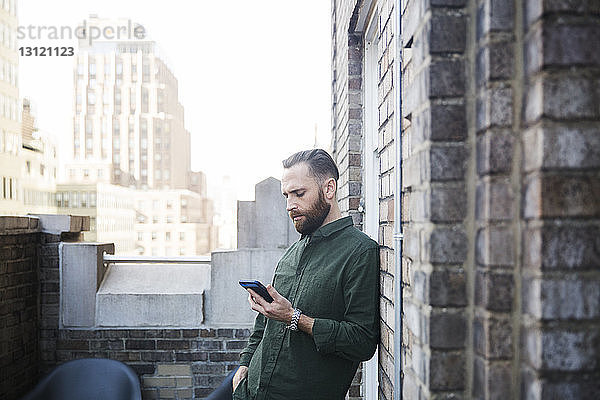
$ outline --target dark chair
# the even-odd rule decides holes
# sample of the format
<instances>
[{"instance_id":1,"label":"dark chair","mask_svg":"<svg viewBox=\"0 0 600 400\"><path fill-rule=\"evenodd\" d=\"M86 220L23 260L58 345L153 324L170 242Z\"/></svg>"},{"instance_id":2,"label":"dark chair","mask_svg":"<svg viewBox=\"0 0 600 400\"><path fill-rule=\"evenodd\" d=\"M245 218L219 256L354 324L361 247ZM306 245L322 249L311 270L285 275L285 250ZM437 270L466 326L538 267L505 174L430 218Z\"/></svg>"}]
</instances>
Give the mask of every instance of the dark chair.
<instances>
[{"instance_id":1,"label":"dark chair","mask_svg":"<svg viewBox=\"0 0 600 400\"><path fill-rule=\"evenodd\" d=\"M141 391L138 377L132 369L119 361L98 358L96 359L80 359L67 362L57 367L37 384L35 388L21 400L141 400Z\"/></svg>"}]
</instances>

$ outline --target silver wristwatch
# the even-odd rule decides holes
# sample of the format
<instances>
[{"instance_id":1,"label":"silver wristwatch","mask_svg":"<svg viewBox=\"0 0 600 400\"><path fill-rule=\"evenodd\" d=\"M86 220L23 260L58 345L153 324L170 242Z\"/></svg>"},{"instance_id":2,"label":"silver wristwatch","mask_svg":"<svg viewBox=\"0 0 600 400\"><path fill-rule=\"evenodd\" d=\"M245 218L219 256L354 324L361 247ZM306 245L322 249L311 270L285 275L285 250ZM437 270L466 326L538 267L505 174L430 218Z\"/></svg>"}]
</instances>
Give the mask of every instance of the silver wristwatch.
<instances>
[{"instance_id":1,"label":"silver wristwatch","mask_svg":"<svg viewBox=\"0 0 600 400\"><path fill-rule=\"evenodd\" d=\"M292 317L290 324L291 325L285 326L292 331L297 331L298 329L298 322L302 313L301 309L295 308Z\"/></svg>"}]
</instances>

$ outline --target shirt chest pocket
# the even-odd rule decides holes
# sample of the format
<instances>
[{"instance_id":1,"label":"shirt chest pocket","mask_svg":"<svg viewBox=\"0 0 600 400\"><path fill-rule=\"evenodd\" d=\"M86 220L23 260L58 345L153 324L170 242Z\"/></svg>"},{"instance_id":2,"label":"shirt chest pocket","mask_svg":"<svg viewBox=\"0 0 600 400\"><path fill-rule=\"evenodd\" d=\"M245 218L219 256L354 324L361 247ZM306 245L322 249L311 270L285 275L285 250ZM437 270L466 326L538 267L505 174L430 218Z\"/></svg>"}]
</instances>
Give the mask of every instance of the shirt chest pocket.
<instances>
[{"instance_id":1,"label":"shirt chest pocket","mask_svg":"<svg viewBox=\"0 0 600 400\"><path fill-rule=\"evenodd\" d=\"M313 317L328 318L332 318L336 302L336 295L335 290L337 281L330 279L312 279L309 281L303 282L299 295L297 303L297 307L301 309L306 315Z\"/></svg>"},{"instance_id":2,"label":"shirt chest pocket","mask_svg":"<svg viewBox=\"0 0 600 400\"><path fill-rule=\"evenodd\" d=\"M273 285L278 292L283 296L289 299L291 294L292 288L294 286L296 275L292 268L288 266L281 266L275 272L273 281Z\"/></svg>"}]
</instances>

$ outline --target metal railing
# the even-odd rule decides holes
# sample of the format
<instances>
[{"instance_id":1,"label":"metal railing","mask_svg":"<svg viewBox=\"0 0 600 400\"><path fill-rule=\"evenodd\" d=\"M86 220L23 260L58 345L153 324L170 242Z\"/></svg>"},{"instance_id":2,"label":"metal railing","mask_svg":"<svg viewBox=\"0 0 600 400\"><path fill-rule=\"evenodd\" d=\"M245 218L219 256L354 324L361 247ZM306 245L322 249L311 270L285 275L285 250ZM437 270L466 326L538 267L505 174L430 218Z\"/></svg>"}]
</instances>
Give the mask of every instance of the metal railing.
<instances>
[{"instance_id":1,"label":"metal railing","mask_svg":"<svg viewBox=\"0 0 600 400\"><path fill-rule=\"evenodd\" d=\"M103 262L105 265L112 264L211 264L211 256L171 256L167 257L153 256L133 256L115 255L104 252L103 255Z\"/></svg>"}]
</instances>

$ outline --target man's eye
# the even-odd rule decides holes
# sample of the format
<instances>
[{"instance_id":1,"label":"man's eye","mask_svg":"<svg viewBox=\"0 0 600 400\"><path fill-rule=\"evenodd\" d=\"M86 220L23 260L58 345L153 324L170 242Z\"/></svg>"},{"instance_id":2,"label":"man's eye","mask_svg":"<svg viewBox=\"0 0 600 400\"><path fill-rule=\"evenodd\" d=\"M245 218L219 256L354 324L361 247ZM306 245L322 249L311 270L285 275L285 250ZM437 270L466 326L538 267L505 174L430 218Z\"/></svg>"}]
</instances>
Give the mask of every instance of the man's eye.
<instances>
[{"instance_id":1,"label":"man's eye","mask_svg":"<svg viewBox=\"0 0 600 400\"><path fill-rule=\"evenodd\" d=\"M306 193L303 192L299 192L301 193L297 193L298 198L299 197L304 197L302 196Z\"/></svg>"}]
</instances>

